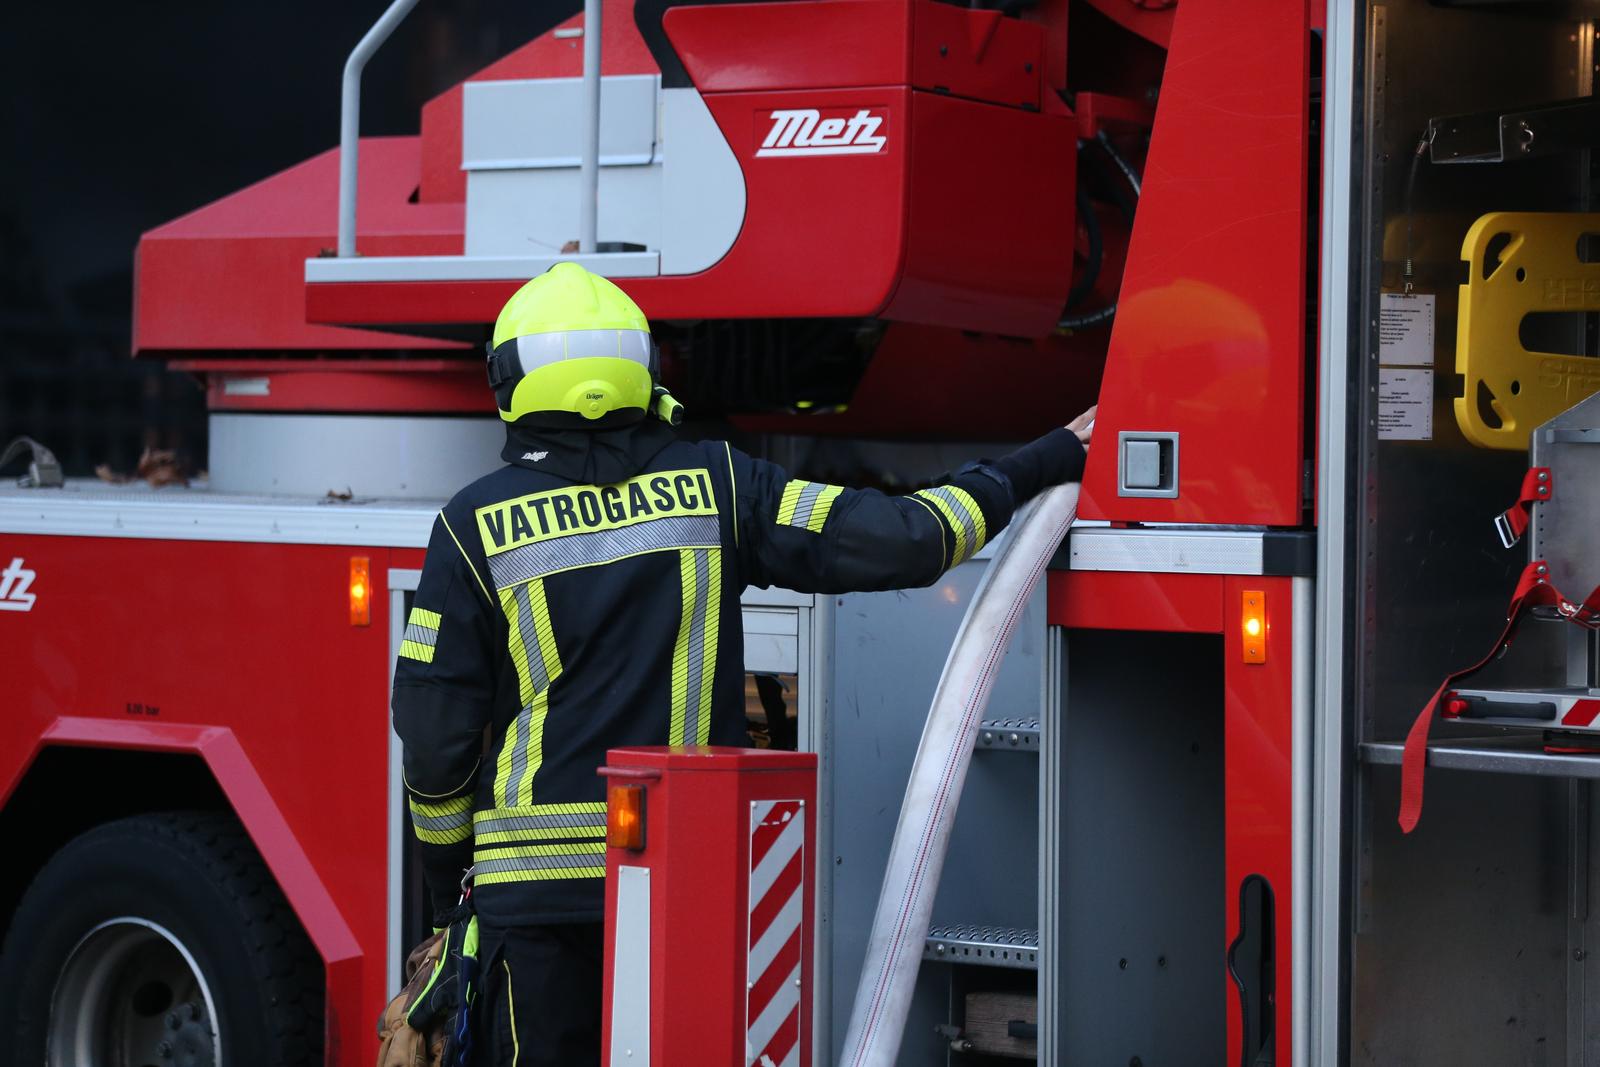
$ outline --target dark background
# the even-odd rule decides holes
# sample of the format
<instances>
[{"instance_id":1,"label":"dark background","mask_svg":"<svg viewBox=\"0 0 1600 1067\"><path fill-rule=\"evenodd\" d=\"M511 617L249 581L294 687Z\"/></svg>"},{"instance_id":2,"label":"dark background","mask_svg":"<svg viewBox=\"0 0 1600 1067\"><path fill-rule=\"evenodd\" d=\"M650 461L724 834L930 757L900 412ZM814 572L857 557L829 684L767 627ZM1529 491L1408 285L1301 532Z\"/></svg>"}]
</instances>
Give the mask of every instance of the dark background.
<instances>
[{"instance_id":1,"label":"dark background","mask_svg":"<svg viewBox=\"0 0 1600 1067\"><path fill-rule=\"evenodd\" d=\"M176 448L192 470L204 467L204 402L198 383L129 356L133 253L140 233L332 147L338 140L340 76L345 58L388 0L281 0L272 4L165 2L10 4L0 36L0 360L0 447L20 433L36 437L54 450L72 475L89 474L98 463L131 471L144 447ZM368 67L363 84L363 134L415 134L424 101L580 9L579 0L494 3L489 0L423 0ZM14 463L0 477L22 473Z\"/></svg>"}]
</instances>

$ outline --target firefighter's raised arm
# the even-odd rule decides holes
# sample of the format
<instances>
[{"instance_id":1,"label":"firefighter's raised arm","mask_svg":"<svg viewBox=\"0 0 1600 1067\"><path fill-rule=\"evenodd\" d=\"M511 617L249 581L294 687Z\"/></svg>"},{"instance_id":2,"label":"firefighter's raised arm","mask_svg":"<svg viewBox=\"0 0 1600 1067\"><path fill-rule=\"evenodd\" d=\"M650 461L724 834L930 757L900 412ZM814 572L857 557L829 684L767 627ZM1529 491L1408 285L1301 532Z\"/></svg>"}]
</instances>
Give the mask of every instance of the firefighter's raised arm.
<instances>
[{"instance_id":1,"label":"firefighter's raised arm","mask_svg":"<svg viewBox=\"0 0 1600 1067\"><path fill-rule=\"evenodd\" d=\"M1063 427L996 461L970 464L936 486L903 496L792 479L779 467L729 448L728 456L737 495L739 551L745 579L753 585L777 585L803 592L836 593L926 586L952 567L970 558L1009 523L1015 509L1046 487L1081 477L1094 415L1093 409Z\"/></svg>"},{"instance_id":2,"label":"firefighter's raised arm","mask_svg":"<svg viewBox=\"0 0 1600 1067\"><path fill-rule=\"evenodd\" d=\"M404 773L412 822L435 907L443 910L455 905L462 873L471 863L473 796L493 699L493 640L487 588L443 512L436 519L396 664L392 703L395 730L402 740Z\"/></svg>"}]
</instances>

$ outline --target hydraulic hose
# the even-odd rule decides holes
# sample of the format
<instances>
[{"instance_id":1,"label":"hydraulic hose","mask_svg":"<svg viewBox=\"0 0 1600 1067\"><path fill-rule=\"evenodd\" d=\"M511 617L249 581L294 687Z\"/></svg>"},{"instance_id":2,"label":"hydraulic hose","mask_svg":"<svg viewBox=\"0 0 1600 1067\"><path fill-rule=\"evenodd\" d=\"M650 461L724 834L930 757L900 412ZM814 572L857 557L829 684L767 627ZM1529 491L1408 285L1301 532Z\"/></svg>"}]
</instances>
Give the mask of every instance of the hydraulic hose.
<instances>
[{"instance_id":1,"label":"hydraulic hose","mask_svg":"<svg viewBox=\"0 0 1600 1067\"><path fill-rule=\"evenodd\" d=\"M1079 486L1075 482L1050 489L1023 508L987 569L959 629L937 687L905 793L848 1028L841 1067L891 1067L896 1063L951 831L980 722L1005 651L1033 590L1076 516Z\"/></svg>"},{"instance_id":2,"label":"hydraulic hose","mask_svg":"<svg viewBox=\"0 0 1600 1067\"><path fill-rule=\"evenodd\" d=\"M1094 213L1092 201L1081 185L1076 192L1076 205L1079 219L1083 222L1088 239L1088 255L1082 277L1075 281L1068 293L1065 307L1072 308L1091 292L1099 276L1103 262L1103 240L1101 228L1097 217Z\"/></svg>"},{"instance_id":3,"label":"hydraulic hose","mask_svg":"<svg viewBox=\"0 0 1600 1067\"><path fill-rule=\"evenodd\" d=\"M1139 175L1118 151L1106 132L1102 129L1097 136L1097 142L1124 177L1132 192L1132 199L1125 210L1130 224L1133 220L1133 211L1142 192L1142 182ZM1058 322L1058 329L1065 331L1085 329L1110 320L1115 316L1118 303L1114 303L1094 311L1062 317ZM1086 222L1095 222L1091 208L1085 208L1083 187L1079 186L1079 212ZM1071 309L1088 291L1080 293L1077 286L1069 292L1066 308ZM1088 285L1091 289L1102 265L1097 261L1094 265L1094 277ZM1090 233L1092 240L1098 240L1098 222ZM1120 206L1125 201L1120 191L1114 194ZM1096 255L1103 254L1103 249L1092 249Z\"/></svg>"}]
</instances>

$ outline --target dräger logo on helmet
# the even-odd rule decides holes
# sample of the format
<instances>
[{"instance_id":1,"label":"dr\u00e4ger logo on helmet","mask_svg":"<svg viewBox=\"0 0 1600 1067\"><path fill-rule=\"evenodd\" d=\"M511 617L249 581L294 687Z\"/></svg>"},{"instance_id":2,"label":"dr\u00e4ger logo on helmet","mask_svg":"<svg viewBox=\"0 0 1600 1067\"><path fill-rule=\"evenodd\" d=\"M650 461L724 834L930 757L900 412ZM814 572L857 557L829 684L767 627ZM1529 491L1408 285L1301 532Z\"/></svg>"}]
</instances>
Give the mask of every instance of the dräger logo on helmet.
<instances>
[{"instance_id":1,"label":"dr\u00e4ger logo on helmet","mask_svg":"<svg viewBox=\"0 0 1600 1067\"><path fill-rule=\"evenodd\" d=\"M887 141L886 136L878 132L886 117L866 108L857 110L847 118L840 115L824 118L818 109L783 109L770 112L771 125L755 153L756 157L810 155L874 154L884 151Z\"/></svg>"}]
</instances>

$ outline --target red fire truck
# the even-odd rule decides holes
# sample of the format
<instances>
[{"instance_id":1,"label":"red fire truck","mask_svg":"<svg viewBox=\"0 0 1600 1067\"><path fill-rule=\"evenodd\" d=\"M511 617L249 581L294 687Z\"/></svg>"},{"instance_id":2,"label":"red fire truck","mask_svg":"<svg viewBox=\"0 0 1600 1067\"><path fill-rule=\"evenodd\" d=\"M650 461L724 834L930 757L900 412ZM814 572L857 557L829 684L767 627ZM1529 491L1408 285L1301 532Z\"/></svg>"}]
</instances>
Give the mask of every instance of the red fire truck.
<instances>
[{"instance_id":1,"label":"red fire truck","mask_svg":"<svg viewBox=\"0 0 1600 1067\"><path fill-rule=\"evenodd\" d=\"M412 858L386 690L433 515L444 497L497 462L480 346L505 297L556 260L573 258L626 288L655 323L667 379L702 435L730 435L803 477L904 490L1101 402L1077 523L1027 608L981 724L899 1062L1190 1064L1588 1063L1600 1056L1600 1016L1588 994L1595 759L1585 741L1600 695L1592 612L1600 473L1592 464L1600 330L1593 7L1472 0L1035 0L967 8L929 0L603 1L426 103L416 137L358 138L361 68L416 0L396 0L346 65L343 145L147 233L138 248L135 353L201 378L210 405L208 475L185 488L53 483L47 455L0 497L0 631L7 708L0 718L0 1018L26 1063L370 1063L375 1021L429 912ZM751 589L743 601L753 727L763 742L817 753L810 1045L817 1063L838 1057L897 810L944 654L989 552L924 591L835 597ZM1445 723L1412 741L1407 805L1429 766L1427 809L1413 834L1398 827L1403 741L1433 692ZM1497 641L1518 576L1569 595L1535 598L1510 653ZM1439 683L1489 650L1501 653L1472 683Z\"/></svg>"}]
</instances>

